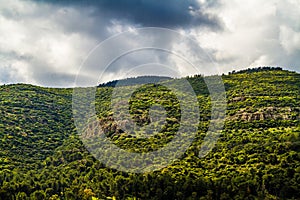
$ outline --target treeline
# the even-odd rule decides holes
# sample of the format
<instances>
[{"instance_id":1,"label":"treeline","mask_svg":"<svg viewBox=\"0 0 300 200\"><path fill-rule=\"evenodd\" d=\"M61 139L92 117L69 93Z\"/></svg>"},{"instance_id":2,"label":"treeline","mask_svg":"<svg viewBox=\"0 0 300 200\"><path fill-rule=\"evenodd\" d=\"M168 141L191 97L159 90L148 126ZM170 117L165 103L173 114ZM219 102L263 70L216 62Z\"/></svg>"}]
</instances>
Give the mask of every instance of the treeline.
<instances>
[{"instance_id":1,"label":"treeline","mask_svg":"<svg viewBox=\"0 0 300 200\"><path fill-rule=\"evenodd\" d=\"M142 84L155 83L172 79L173 78L162 76L137 76L139 77L125 78L127 79L116 80L110 81L106 83L99 84L98 87L108 87L123 86L127 86L138 85Z\"/></svg>"},{"instance_id":2,"label":"treeline","mask_svg":"<svg viewBox=\"0 0 300 200\"><path fill-rule=\"evenodd\" d=\"M229 72L229 76L231 74L236 74L251 73L257 72L270 71L280 71L284 70L280 67L273 67L266 66L262 67L254 68L249 68L242 70L237 71L233 70L232 72Z\"/></svg>"}]
</instances>

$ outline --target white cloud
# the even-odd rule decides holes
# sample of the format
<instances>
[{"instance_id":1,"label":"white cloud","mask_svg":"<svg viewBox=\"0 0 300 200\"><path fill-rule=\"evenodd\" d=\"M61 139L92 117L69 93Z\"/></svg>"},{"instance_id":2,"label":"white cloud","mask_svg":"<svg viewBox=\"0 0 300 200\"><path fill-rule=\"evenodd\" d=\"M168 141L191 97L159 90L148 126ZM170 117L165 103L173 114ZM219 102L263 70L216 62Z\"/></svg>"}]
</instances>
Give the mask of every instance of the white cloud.
<instances>
[{"instance_id":1,"label":"white cloud","mask_svg":"<svg viewBox=\"0 0 300 200\"><path fill-rule=\"evenodd\" d=\"M284 26L280 26L280 44L281 44L288 54L292 54L294 52L298 50L300 50L300 32L298 32L294 31L291 27Z\"/></svg>"},{"instance_id":2,"label":"white cloud","mask_svg":"<svg viewBox=\"0 0 300 200\"><path fill-rule=\"evenodd\" d=\"M0 54L3 54L0 64L1 68L11 71L10 74L13 73L8 80L6 76L6 82L24 82L36 84L59 86L61 83L65 84L65 80L51 80L54 74L67 74L71 76L75 76L80 65L91 48L96 44L96 40L82 33L70 30L63 24L64 14L70 12L69 17L69 23L75 23L71 20L70 16L80 16L83 22L89 19L78 11L70 8L58 8L52 5L44 4L39 4L28 1L21 1L13 0L6 4L1 4L0 11L5 14L0 15ZM66 84L71 84L70 82Z\"/></svg>"},{"instance_id":3,"label":"white cloud","mask_svg":"<svg viewBox=\"0 0 300 200\"><path fill-rule=\"evenodd\" d=\"M256 67L266 65L276 66L281 65L287 67L292 63L297 64L296 58L289 55L298 53L300 26L299 27L300 11L300 1L282 1L276 0L264 1L254 0L250 1L242 0L235 0L229 1L223 0L218 7L210 8L209 12L216 14L221 18L224 24L224 32L212 32L208 30L203 30L196 28L190 32L199 42L202 46L208 49L216 60L218 65L224 69L224 71L229 71L237 68ZM294 66L293 70L300 66Z\"/></svg>"}]
</instances>

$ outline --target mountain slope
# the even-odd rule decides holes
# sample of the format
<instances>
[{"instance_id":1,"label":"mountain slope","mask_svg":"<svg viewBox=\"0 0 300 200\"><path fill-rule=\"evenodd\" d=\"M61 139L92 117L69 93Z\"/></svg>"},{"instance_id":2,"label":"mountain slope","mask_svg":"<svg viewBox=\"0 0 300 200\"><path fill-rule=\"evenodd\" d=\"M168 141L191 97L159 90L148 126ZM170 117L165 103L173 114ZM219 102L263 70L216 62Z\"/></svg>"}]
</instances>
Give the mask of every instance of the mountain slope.
<instances>
[{"instance_id":1,"label":"mountain slope","mask_svg":"<svg viewBox=\"0 0 300 200\"><path fill-rule=\"evenodd\" d=\"M300 116L300 74L279 69L261 69L237 72L222 76L226 90L227 100L227 110L225 127L213 151L203 158L199 158L198 154L209 123L210 115L210 98L202 76L187 77L198 96L201 122L196 138L183 157L169 166L158 171L144 174L126 173L107 168L88 153L77 135L72 116L72 89L63 89L45 88L22 84L0 86L0 140L0 199L90 199L94 198L104 199L108 198L125 199L286 199L297 199L300 195L300 142L299 138L300 126L299 122ZM106 130L106 136L121 147L136 152L146 152L160 148L171 140L176 132L179 122L180 107L175 106L177 101L172 92L163 87L150 84L140 88L131 99L131 113L136 123L143 125L150 123L147 108L158 98L168 112L168 126L149 140L130 137L116 127L111 116L110 99L113 87L101 87L97 89L96 100L96 108L99 119Z\"/></svg>"}]
</instances>

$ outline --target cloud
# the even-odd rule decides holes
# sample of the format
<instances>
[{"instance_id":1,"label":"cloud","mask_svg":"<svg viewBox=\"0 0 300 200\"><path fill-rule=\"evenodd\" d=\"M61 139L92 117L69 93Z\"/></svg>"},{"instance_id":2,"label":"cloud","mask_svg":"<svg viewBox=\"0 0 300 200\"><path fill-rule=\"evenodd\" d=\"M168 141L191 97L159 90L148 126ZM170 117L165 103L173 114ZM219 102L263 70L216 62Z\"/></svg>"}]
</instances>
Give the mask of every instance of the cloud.
<instances>
[{"instance_id":1,"label":"cloud","mask_svg":"<svg viewBox=\"0 0 300 200\"><path fill-rule=\"evenodd\" d=\"M9 71L10 77L3 73L0 74L0 78L1 82L11 83L22 82L52 86L60 86L60 83L67 83L55 77L63 77L61 76L54 76L50 74L59 74L59 73L72 75L74 79L80 64L89 51L96 43L93 38L86 33L87 29L77 30L73 25L79 16L85 16L85 11L80 11L70 8L63 8L26 1L13 0L6 3L1 3L0 12L3 13L0 17L0 56L0 65L2 70ZM67 27L64 20L59 20L58 16L63 17L65 14L67 20L70 24ZM85 17L80 19L88 23L91 19ZM72 84L69 77L67 86ZM90 22L90 26L94 25Z\"/></svg>"},{"instance_id":2,"label":"cloud","mask_svg":"<svg viewBox=\"0 0 300 200\"><path fill-rule=\"evenodd\" d=\"M133 33L130 37L119 41L105 48L105 57L124 49L131 49L143 44L151 43L171 50L185 52L192 61L196 56L204 60L198 67L200 73L207 74L221 73L244 68L266 65L286 67L291 70L299 71L300 61L300 27L298 22L300 18L300 0L294 0L281 1L277 0L263 1L255 0L251 1L241 0L220 0L216 1L206 0L175 1L167 0L163 1L153 0L135 0L113 1L109 0L95 1L62 1L14 0L8 1L0 0L0 83L12 83L23 82L46 86L65 87L72 86L81 64L95 46L116 34L126 31ZM168 66L177 72L176 77L194 73L182 60L158 51L139 51L122 58L111 66L105 75L104 80L115 79L122 77L134 66L150 63L160 63ZM152 33L134 37L135 29L146 26L157 26L171 28L195 40L197 43L185 43L168 35ZM103 70L102 62L97 58L92 62L90 67L81 74L82 77L91 78L98 78L99 67ZM199 48L204 49L214 62L204 57L199 52ZM150 65L146 65L144 73L152 73ZM162 66L156 65L156 69Z\"/></svg>"},{"instance_id":3,"label":"cloud","mask_svg":"<svg viewBox=\"0 0 300 200\"><path fill-rule=\"evenodd\" d=\"M252 67L256 67L264 65L273 66L281 66L286 67L291 70L299 70L299 46L299 40L300 28L298 22L300 18L300 1L296 0L280 1L276 0L264 1L246 1L236 0L228 1L224 0L219 2L221 6L210 8L207 12L217 15L223 22L223 32L214 32L210 30L201 30L196 27L189 32L199 43L203 47L209 52L214 59L216 64L225 71L230 71L234 69Z\"/></svg>"},{"instance_id":4,"label":"cloud","mask_svg":"<svg viewBox=\"0 0 300 200\"><path fill-rule=\"evenodd\" d=\"M286 26L280 26L280 43L283 47L287 54L291 54L296 51L299 50L300 50L300 32L297 32L291 28Z\"/></svg>"},{"instance_id":5,"label":"cloud","mask_svg":"<svg viewBox=\"0 0 300 200\"><path fill-rule=\"evenodd\" d=\"M0 53L4 59L0 59L0 64L3 72L0 76L0 82L12 83L23 82L51 86L72 86L74 80L76 76L81 63L84 61L91 49L101 42L113 35L128 30L132 30L136 27L149 26L163 26L167 27L199 25L216 29L219 25L215 17L201 12L200 4L195 1L185 1L175 4L170 1L117 1L89 1L87 4L82 1L40 1L26 1L14 0L0 4L0 21L1 25L0 30ZM107 54L114 51L122 46L134 46L135 38L131 40L125 40L120 42L106 51ZM156 37L158 43L165 43L166 48L172 44L172 37ZM115 73L120 73L117 71L126 71L125 65L121 65L119 69L115 69ZM91 76L95 74L93 71L88 71ZM14 75L9 76L4 71Z\"/></svg>"},{"instance_id":6,"label":"cloud","mask_svg":"<svg viewBox=\"0 0 300 200\"><path fill-rule=\"evenodd\" d=\"M218 1L202 2L202 3L196 0L187 0L174 2L174 0L120 0L82 1L84 0L78 1L60 0L55 1L51 0L47 1L41 1L37 0L37 2L44 2L66 6L85 7L91 7L98 10L92 14L93 16L100 19L102 17L110 19L121 19L124 21L146 27L157 27L172 28L196 26L200 25L214 29L220 29L221 27L219 19L214 15L205 12L205 8L209 6L214 6Z\"/></svg>"}]
</instances>

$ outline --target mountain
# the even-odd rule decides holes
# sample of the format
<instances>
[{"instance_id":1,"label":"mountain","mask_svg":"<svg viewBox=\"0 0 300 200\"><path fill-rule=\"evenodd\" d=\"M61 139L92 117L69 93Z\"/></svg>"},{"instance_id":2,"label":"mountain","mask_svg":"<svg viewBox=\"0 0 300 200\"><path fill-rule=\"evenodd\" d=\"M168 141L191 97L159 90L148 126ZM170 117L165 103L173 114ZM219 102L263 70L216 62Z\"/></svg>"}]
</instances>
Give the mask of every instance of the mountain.
<instances>
[{"instance_id":1,"label":"mountain","mask_svg":"<svg viewBox=\"0 0 300 200\"><path fill-rule=\"evenodd\" d=\"M200 123L194 140L183 156L168 166L156 171L144 173L128 173L109 168L93 157L86 148L76 131L72 109L72 89L47 88L24 84L4 85L0 86L0 164L0 199L158 199L297 199L300 195L300 135L300 74L277 68L259 68L230 73L221 77L225 85L227 106L225 125L215 147L204 158L199 158L198 154L207 131L211 116L211 99L203 76L197 75L186 78L196 93L199 106ZM102 133L115 144L129 152L143 153L153 151L163 147L174 138L182 120L180 116L181 107L174 93L162 84L131 85L120 86L121 89L132 88L136 89L129 101L130 111L133 121L141 126L150 125L153 119L149 117L151 106L158 103L162 105L166 112L166 125L153 136L146 138L138 138L142 131L137 131L135 136L129 135L114 121L111 103L115 82L97 88L95 105L98 121L104 129ZM88 126L85 137L90 139L95 133ZM177 80L165 78L163 83L170 84ZM115 166L123 164L115 162ZM127 102L120 102L120 106ZM157 116L161 116L161 109ZM135 82L134 78L129 82Z\"/></svg>"},{"instance_id":2,"label":"mountain","mask_svg":"<svg viewBox=\"0 0 300 200\"><path fill-rule=\"evenodd\" d=\"M126 86L139 85L149 83L154 83L168 80L172 79L171 77L161 76L137 76L139 77L135 77L123 79L110 81L106 83L100 84L99 83L99 87L111 87L122 86Z\"/></svg>"}]
</instances>

